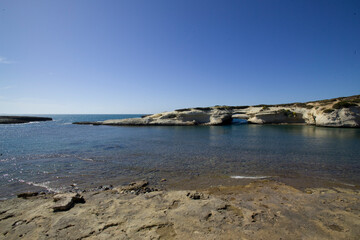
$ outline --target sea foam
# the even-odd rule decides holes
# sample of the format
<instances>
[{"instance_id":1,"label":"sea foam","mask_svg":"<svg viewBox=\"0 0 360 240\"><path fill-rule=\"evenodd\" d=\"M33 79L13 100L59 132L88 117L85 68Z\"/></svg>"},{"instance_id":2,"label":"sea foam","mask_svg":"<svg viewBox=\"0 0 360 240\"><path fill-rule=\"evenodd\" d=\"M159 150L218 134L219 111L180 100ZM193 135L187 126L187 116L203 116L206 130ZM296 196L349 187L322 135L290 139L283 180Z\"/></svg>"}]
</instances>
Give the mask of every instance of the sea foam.
<instances>
[{"instance_id":1,"label":"sea foam","mask_svg":"<svg viewBox=\"0 0 360 240\"><path fill-rule=\"evenodd\" d=\"M238 179L259 179L270 178L270 176L230 176L231 178Z\"/></svg>"}]
</instances>

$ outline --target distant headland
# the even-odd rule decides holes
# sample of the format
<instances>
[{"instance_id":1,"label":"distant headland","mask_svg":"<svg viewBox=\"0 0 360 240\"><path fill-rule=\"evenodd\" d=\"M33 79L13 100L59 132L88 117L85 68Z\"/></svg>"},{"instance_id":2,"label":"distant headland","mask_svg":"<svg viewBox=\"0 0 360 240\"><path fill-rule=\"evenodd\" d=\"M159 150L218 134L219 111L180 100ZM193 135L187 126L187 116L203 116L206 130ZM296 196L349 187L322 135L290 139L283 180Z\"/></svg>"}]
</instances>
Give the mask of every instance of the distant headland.
<instances>
[{"instance_id":1,"label":"distant headland","mask_svg":"<svg viewBox=\"0 0 360 240\"><path fill-rule=\"evenodd\" d=\"M52 121L52 118L44 117L23 116L22 116L0 116L0 124L16 124L33 122L46 121Z\"/></svg>"},{"instance_id":2,"label":"distant headland","mask_svg":"<svg viewBox=\"0 0 360 240\"><path fill-rule=\"evenodd\" d=\"M141 118L116 119L99 122L75 122L74 124L109 125L118 126L170 126L221 125L231 124L234 119L243 119L252 124L303 124L328 127L360 127L360 94L354 96L344 97L301 103L298 102L294 103L271 105L266 104L251 106L223 106L205 107L187 108L145 116Z\"/></svg>"}]
</instances>

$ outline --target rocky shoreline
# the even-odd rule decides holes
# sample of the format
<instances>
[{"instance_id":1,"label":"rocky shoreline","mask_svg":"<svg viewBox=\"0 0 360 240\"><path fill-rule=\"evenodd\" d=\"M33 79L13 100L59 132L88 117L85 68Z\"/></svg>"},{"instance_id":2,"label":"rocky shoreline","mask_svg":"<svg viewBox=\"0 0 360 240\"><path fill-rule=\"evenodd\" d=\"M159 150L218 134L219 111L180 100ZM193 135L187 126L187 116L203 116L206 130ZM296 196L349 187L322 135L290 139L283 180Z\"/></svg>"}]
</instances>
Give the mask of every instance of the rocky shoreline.
<instances>
[{"instance_id":1,"label":"rocky shoreline","mask_svg":"<svg viewBox=\"0 0 360 240\"><path fill-rule=\"evenodd\" d=\"M52 118L44 117L23 116L0 116L0 124L19 124L33 122L47 121L51 121L53 120Z\"/></svg>"},{"instance_id":2,"label":"rocky shoreline","mask_svg":"<svg viewBox=\"0 0 360 240\"><path fill-rule=\"evenodd\" d=\"M151 115L147 115L141 118L119 119L115 119L98 122L76 122L73 124L96 125L125 126L168 126L225 125L232 124L234 119L243 119L252 124L303 124L327 127L360 127L360 95L345 97L302 103L297 103L273 105L239 106L219 106L200 108L195 108L179 109L174 111L155 114Z\"/></svg>"},{"instance_id":3,"label":"rocky shoreline","mask_svg":"<svg viewBox=\"0 0 360 240\"><path fill-rule=\"evenodd\" d=\"M166 239L350 239L356 239L360 234L360 190L337 188L309 188L302 191L279 182L271 180L258 180L246 185L238 186L218 186L196 191L173 190L169 191L151 188L146 181L140 181L128 185L88 192L55 194L49 193L20 195L14 199L0 201L0 239Z\"/></svg>"}]
</instances>

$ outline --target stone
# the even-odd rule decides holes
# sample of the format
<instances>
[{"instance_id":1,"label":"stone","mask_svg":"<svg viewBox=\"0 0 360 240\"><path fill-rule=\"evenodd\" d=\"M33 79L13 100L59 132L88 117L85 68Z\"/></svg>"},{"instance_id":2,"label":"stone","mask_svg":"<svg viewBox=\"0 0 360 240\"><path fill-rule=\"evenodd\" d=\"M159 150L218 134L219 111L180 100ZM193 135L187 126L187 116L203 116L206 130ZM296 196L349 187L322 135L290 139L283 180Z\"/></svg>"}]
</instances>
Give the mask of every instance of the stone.
<instances>
[{"instance_id":1,"label":"stone","mask_svg":"<svg viewBox=\"0 0 360 240\"><path fill-rule=\"evenodd\" d=\"M80 194L76 193L64 193L62 194L58 194L53 197L55 204L52 208L54 212L62 211L66 211L72 208L75 204L76 203L85 203L85 200Z\"/></svg>"},{"instance_id":2,"label":"stone","mask_svg":"<svg viewBox=\"0 0 360 240\"><path fill-rule=\"evenodd\" d=\"M191 199L196 200L203 199L205 198L203 193L195 192L190 192L186 194L188 195L187 196Z\"/></svg>"},{"instance_id":3,"label":"stone","mask_svg":"<svg viewBox=\"0 0 360 240\"><path fill-rule=\"evenodd\" d=\"M22 198L26 199L30 197L36 196L40 193L36 192L24 192L26 193L21 193L17 195L18 198Z\"/></svg>"},{"instance_id":4,"label":"stone","mask_svg":"<svg viewBox=\"0 0 360 240\"><path fill-rule=\"evenodd\" d=\"M98 189L103 191L110 190L114 187L111 185L105 185L103 186L99 186Z\"/></svg>"},{"instance_id":5,"label":"stone","mask_svg":"<svg viewBox=\"0 0 360 240\"><path fill-rule=\"evenodd\" d=\"M147 186L149 184L148 181L144 180L140 180L142 181L138 181L130 183L128 186L121 187L122 190L133 191L131 190L136 190L143 187Z\"/></svg>"}]
</instances>

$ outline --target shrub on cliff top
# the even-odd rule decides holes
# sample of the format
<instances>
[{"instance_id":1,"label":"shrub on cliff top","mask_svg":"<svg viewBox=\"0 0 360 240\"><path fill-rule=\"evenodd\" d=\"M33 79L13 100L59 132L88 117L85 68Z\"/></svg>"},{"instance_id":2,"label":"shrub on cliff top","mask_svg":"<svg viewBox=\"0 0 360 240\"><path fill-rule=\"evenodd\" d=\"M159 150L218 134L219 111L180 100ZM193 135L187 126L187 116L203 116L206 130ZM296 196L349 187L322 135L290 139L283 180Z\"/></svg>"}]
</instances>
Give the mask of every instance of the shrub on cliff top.
<instances>
[{"instance_id":1,"label":"shrub on cliff top","mask_svg":"<svg viewBox=\"0 0 360 240\"><path fill-rule=\"evenodd\" d=\"M227 105L219 106L221 105L217 105L213 107L219 110L230 110L233 108L230 106L225 106Z\"/></svg>"},{"instance_id":2,"label":"shrub on cliff top","mask_svg":"<svg viewBox=\"0 0 360 240\"><path fill-rule=\"evenodd\" d=\"M209 111L213 108L210 107L197 107L193 109L197 110L208 111Z\"/></svg>"},{"instance_id":3,"label":"shrub on cliff top","mask_svg":"<svg viewBox=\"0 0 360 240\"><path fill-rule=\"evenodd\" d=\"M314 107L305 103L295 103L296 108L297 107L300 107L308 109L312 109Z\"/></svg>"},{"instance_id":4,"label":"shrub on cliff top","mask_svg":"<svg viewBox=\"0 0 360 240\"><path fill-rule=\"evenodd\" d=\"M345 101L341 101L333 105L333 108L336 109L348 108L353 106L357 106L357 104L351 102Z\"/></svg>"},{"instance_id":5,"label":"shrub on cliff top","mask_svg":"<svg viewBox=\"0 0 360 240\"><path fill-rule=\"evenodd\" d=\"M183 108L185 109L177 109L174 111L180 112L189 111L192 109L188 108Z\"/></svg>"}]
</instances>

